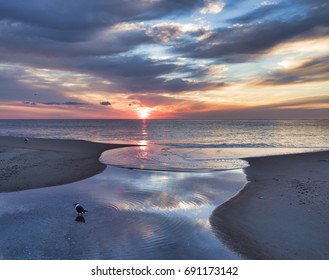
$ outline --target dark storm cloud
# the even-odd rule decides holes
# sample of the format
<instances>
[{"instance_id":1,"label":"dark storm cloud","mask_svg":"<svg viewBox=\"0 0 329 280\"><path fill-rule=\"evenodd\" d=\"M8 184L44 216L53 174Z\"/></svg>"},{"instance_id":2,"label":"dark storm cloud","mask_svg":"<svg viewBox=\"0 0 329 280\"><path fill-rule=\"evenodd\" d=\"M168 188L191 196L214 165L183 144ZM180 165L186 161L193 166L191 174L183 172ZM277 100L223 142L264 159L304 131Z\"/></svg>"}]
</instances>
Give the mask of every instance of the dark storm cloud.
<instances>
[{"instance_id":1,"label":"dark storm cloud","mask_svg":"<svg viewBox=\"0 0 329 280\"><path fill-rule=\"evenodd\" d=\"M329 5L312 7L305 16L297 16L289 19L266 21L259 23L234 27L216 29L210 37L200 42L191 44L182 44L177 47L177 51L194 58L208 58L217 59L230 62L242 62L254 57L265 52L271 48L283 42L299 38L305 38L317 36L329 35Z\"/></svg>"},{"instance_id":2,"label":"dark storm cloud","mask_svg":"<svg viewBox=\"0 0 329 280\"><path fill-rule=\"evenodd\" d=\"M327 81L329 80L329 56L324 57L316 58L306 62L299 66L291 69L287 70L276 71L266 77L257 84L263 86L266 85L280 85L296 83L314 82Z\"/></svg>"}]
</instances>

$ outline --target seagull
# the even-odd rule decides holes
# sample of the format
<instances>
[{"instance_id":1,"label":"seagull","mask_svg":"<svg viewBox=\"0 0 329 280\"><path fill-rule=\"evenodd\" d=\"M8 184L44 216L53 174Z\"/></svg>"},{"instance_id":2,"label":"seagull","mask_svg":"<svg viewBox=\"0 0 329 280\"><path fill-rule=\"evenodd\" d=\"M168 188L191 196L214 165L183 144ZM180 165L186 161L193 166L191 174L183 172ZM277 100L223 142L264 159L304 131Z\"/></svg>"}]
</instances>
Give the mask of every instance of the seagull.
<instances>
[{"instance_id":1,"label":"seagull","mask_svg":"<svg viewBox=\"0 0 329 280\"><path fill-rule=\"evenodd\" d=\"M27 138L25 138L24 141L26 143L30 140Z\"/></svg>"},{"instance_id":2,"label":"seagull","mask_svg":"<svg viewBox=\"0 0 329 280\"><path fill-rule=\"evenodd\" d=\"M89 212L83 208L79 203L75 203L74 206L75 204L75 208L78 213L78 215L83 214L87 212Z\"/></svg>"}]
</instances>

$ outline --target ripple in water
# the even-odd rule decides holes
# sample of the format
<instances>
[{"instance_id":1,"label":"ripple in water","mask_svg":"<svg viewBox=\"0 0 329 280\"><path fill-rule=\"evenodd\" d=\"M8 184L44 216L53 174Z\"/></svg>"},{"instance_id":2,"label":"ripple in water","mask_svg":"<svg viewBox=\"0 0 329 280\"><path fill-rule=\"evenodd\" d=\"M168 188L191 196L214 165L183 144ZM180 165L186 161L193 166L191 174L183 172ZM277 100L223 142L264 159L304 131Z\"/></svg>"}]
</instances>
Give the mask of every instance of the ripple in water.
<instances>
[{"instance_id":1,"label":"ripple in water","mask_svg":"<svg viewBox=\"0 0 329 280\"><path fill-rule=\"evenodd\" d=\"M207 172L217 170L241 169L248 166L248 163L244 160L230 156L225 156L217 151L221 149L193 148L181 148L156 145L146 145L148 146L129 147L105 151L100 157L100 161L105 164L121 167L130 168L152 170L177 171L182 171Z\"/></svg>"},{"instance_id":2,"label":"ripple in water","mask_svg":"<svg viewBox=\"0 0 329 280\"><path fill-rule=\"evenodd\" d=\"M238 169L242 169L248 166L248 162L242 158L287 154L293 154L307 152L312 152L326 150L325 148L253 148L249 147L245 148L186 148L169 146L153 145L145 145L147 146L128 147L119 149L115 149L106 151L101 155L100 160L102 163L114 166L137 169L164 171L202 172L216 171Z\"/></svg>"},{"instance_id":3,"label":"ripple in water","mask_svg":"<svg viewBox=\"0 0 329 280\"><path fill-rule=\"evenodd\" d=\"M209 222L210 215L217 206L226 201L239 191L245 183L245 176L241 170L203 173L134 170L109 166L104 172L88 179L61 186L11 193L0 193L0 220L2 227L0 234L0 259L7 259L231 259L240 258L224 246L214 235ZM89 211L84 215L85 223L75 222L76 216L73 204L78 201Z\"/></svg>"}]
</instances>

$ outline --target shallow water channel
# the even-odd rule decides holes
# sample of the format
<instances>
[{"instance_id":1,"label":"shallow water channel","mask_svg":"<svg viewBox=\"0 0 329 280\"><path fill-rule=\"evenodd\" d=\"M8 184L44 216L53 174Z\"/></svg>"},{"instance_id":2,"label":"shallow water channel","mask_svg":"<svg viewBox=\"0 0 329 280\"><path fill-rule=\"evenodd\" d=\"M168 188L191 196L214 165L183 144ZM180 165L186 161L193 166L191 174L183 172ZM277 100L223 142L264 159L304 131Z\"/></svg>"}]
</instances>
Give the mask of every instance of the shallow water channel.
<instances>
[{"instance_id":1,"label":"shallow water channel","mask_svg":"<svg viewBox=\"0 0 329 280\"><path fill-rule=\"evenodd\" d=\"M0 259L142 259L239 259L239 256L232 252L215 237L209 222L209 217L214 209L237 193L245 183L245 175L241 169L225 171L199 172L155 171L133 169L108 166L104 172L87 179L66 185L8 193L0 193ZM83 217L77 217L73 203L80 202L88 211Z\"/></svg>"}]
</instances>

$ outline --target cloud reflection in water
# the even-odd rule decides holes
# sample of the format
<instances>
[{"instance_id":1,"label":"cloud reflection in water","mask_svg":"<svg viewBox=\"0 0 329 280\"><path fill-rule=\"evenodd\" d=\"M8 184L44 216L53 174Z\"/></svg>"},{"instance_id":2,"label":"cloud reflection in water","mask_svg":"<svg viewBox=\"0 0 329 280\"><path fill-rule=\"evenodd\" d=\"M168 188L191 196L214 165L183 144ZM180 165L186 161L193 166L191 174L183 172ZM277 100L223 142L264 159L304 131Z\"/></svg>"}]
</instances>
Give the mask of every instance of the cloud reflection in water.
<instances>
[{"instance_id":1,"label":"cloud reflection in water","mask_svg":"<svg viewBox=\"0 0 329 280\"><path fill-rule=\"evenodd\" d=\"M0 234L0 250L4 259L229 259L238 257L224 246L213 234L209 225L209 217L214 209L241 189L244 183L245 175L240 171L232 171L203 173L133 170L109 166L103 173L79 182L60 186L14 193L0 193L0 221L3 229ZM75 217L72 201L81 201L89 210L86 224L74 222ZM79 241L83 235L84 242Z\"/></svg>"}]
</instances>

